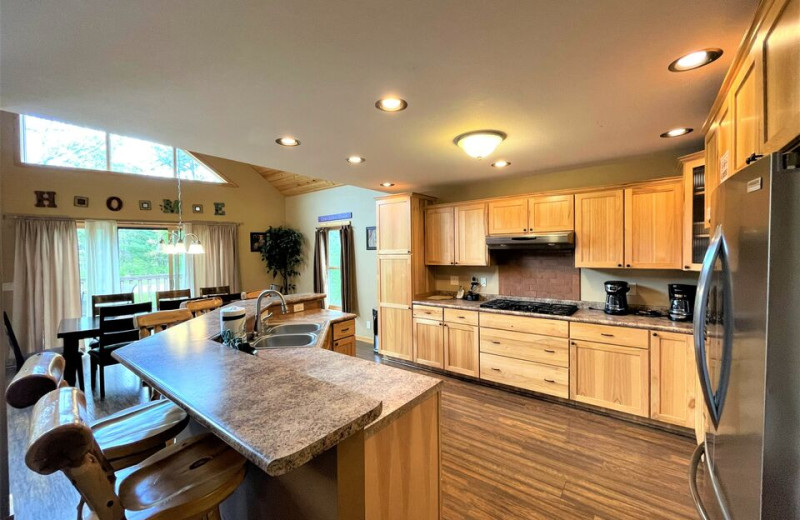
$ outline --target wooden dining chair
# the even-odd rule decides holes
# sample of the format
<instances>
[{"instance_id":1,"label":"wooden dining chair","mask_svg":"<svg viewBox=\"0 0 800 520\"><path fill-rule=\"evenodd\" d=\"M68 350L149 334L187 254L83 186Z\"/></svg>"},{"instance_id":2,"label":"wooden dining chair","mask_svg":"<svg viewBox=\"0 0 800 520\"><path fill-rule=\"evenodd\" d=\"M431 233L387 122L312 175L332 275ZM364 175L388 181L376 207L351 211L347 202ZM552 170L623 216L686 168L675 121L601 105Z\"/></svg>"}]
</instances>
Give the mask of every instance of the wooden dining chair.
<instances>
[{"instance_id":1,"label":"wooden dining chair","mask_svg":"<svg viewBox=\"0 0 800 520\"><path fill-rule=\"evenodd\" d=\"M227 285L225 286L205 287L200 289L200 296L208 296L226 294L230 294L230 286Z\"/></svg>"},{"instance_id":2,"label":"wooden dining chair","mask_svg":"<svg viewBox=\"0 0 800 520\"><path fill-rule=\"evenodd\" d=\"M243 480L246 472L246 459L212 434L208 433L193 437L160 450L136 466L117 475L88 422L85 397L78 389L62 388L46 394L34 407L25 459L26 467L45 476L61 470L83 498L78 509L78 518L90 517L100 520L182 520L206 518L220 518L218 505L231 495ZM83 504L89 508L89 514L84 514Z\"/></svg>"},{"instance_id":3,"label":"wooden dining chair","mask_svg":"<svg viewBox=\"0 0 800 520\"><path fill-rule=\"evenodd\" d=\"M139 337L142 338L148 337L151 333L158 333L173 325L186 321L193 318L192 312L188 309L176 309L174 310L157 311L136 316L135 324L139 331Z\"/></svg>"},{"instance_id":4,"label":"wooden dining chair","mask_svg":"<svg viewBox=\"0 0 800 520\"><path fill-rule=\"evenodd\" d=\"M181 304L181 309L187 309L192 312L193 318L218 308L223 305L222 299L214 297L216 298L209 298L186 301Z\"/></svg>"},{"instance_id":5,"label":"wooden dining chair","mask_svg":"<svg viewBox=\"0 0 800 520\"><path fill-rule=\"evenodd\" d=\"M169 309L162 307L162 300L169 300L177 298L191 298L191 289L179 289L175 290L156 291L156 310L171 310L179 307L179 302L168 302L170 303L174 303L174 306Z\"/></svg>"},{"instance_id":6,"label":"wooden dining chair","mask_svg":"<svg viewBox=\"0 0 800 520\"><path fill-rule=\"evenodd\" d=\"M133 291L129 293L106 294L102 295L92 295L92 316L99 316L99 310L104 304L115 303L134 303L134 296Z\"/></svg>"},{"instance_id":7,"label":"wooden dining chair","mask_svg":"<svg viewBox=\"0 0 800 520\"><path fill-rule=\"evenodd\" d=\"M104 371L105 367L119 363L112 356L113 351L139 339L139 330L134 323L134 315L150 312L153 306L150 302L100 307L99 320L99 326L100 334L97 346L89 350L91 373L91 388L95 389L96 374L99 367L100 373L100 399L103 400L105 396L105 382Z\"/></svg>"}]
</instances>

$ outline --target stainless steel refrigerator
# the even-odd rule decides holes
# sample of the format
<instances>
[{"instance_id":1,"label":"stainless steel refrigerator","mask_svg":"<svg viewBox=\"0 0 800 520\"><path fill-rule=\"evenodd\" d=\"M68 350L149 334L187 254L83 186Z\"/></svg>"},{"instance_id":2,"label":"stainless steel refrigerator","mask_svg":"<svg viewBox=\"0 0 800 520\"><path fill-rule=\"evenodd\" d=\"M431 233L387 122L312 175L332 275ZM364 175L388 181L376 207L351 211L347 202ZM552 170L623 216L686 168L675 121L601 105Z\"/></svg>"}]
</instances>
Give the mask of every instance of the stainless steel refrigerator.
<instances>
[{"instance_id":1,"label":"stainless steel refrigerator","mask_svg":"<svg viewBox=\"0 0 800 520\"><path fill-rule=\"evenodd\" d=\"M800 518L800 165L796 153L771 154L758 160L721 184L712 205L712 237L702 266L695 303L694 331L695 351L707 422L705 442L700 444L693 457L690 475L690 487L700 518L738 520Z\"/></svg>"}]
</instances>

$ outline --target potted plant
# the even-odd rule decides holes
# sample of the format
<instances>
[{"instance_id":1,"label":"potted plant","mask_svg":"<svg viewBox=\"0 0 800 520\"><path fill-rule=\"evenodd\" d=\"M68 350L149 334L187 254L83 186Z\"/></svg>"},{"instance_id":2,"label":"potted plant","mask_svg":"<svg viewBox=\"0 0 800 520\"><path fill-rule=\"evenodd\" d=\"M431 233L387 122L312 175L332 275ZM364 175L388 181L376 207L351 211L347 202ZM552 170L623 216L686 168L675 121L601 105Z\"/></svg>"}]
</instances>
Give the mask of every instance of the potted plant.
<instances>
[{"instance_id":1,"label":"potted plant","mask_svg":"<svg viewBox=\"0 0 800 520\"><path fill-rule=\"evenodd\" d=\"M296 287L292 282L292 278L301 274L297 269L302 262L303 235L299 232L285 226L275 227L270 226L265 233L264 243L261 249L261 256L266 265L266 270L274 277L280 275L283 281L281 285L281 293L290 294Z\"/></svg>"}]
</instances>

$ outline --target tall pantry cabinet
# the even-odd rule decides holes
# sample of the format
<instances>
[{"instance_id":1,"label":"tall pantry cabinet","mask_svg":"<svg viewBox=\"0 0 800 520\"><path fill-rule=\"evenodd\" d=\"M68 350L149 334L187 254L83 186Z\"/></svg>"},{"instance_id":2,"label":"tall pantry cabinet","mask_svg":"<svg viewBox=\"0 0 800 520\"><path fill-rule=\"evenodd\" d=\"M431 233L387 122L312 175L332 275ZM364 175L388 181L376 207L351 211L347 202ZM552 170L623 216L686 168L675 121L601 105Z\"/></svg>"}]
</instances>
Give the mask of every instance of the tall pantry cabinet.
<instances>
[{"instance_id":1,"label":"tall pantry cabinet","mask_svg":"<svg viewBox=\"0 0 800 520\"><path fill-rule=\"evenodd\" d=\"M435 199L414 193L406 193L376 198L377 231L379 324L378 328L380 353L409 361L413 359L412 300L416 294L429 292L433 284L431 275L425 265L424 238L424 223L425 207Z\"/></svg>"}]
</instances>

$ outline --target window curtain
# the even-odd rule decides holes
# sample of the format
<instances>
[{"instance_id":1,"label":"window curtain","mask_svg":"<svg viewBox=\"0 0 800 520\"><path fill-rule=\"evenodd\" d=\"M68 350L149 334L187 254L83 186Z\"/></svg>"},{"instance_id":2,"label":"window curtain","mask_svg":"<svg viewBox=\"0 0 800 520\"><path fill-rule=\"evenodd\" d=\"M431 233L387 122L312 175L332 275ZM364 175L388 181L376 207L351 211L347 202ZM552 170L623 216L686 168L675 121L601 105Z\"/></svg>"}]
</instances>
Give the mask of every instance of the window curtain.
<instances>
[{"instance_id":1,"label":"window curtain","mask_svg":"<svg viewBox=\"0 0 800 520\"><path fill-rule=\"evenodd\" d=\"M315 235L313 282L314 293L327 293L326 287L327 269L327 235L328 229L324 228L317 228Z\"/></svg>"},{"instance_id":2,"label":"window curtain","mask_svg":"<svg viewBox=\"0 0 800 520\"><path fill-rule=\"evenodd\" d=\"M355 252L353 228L349 225L345 225L340 228L341 258L340 267L341 265L342 301L342 311L352 313L356 311L357 307L356 289L355 268Z\"/></svg>"},{"instance_id":3,"label":"window curtain","mask_svg":"<svg viewBox=\"0 0 800 520\"><path fill-rule=\"evenodd\" d=\"M91 315L91 297L95 295L119 293L123 290L128 291L132 290L132 286L128 285L123 289L120 282L118 234L117 221L95 220L86 220L84 227L86 235L86 296L83 300L83 315Z\"/></svg>"},{"instance_id":4,"label":"window curtain","mask_svg":"<svg viewBox=\"0 0 800 520\"><path fill-rule=\"evenodd\" d=\"M234 224L201 224L193 223L191 230L197 236L204 248L205 253L200 255L187 255L193 264L194 290L194 296L199 295L200 288L205 287L225 285L230 286L232 292L239 292L238 255L238 226Z\"/></svg>"},{"instance_id":5,"label":"window curtain","mask_svg":"<svg viewBox=\"0 0 800 520\"><path fill-rule=\"evenodd\" d=\"M75 220L37 219L20 219L16 221L15 239L13 313L13 326L23 353L31 353L58 345L57 329L61 319L81 316L80 281L78 258L77 228Z\"/></svg>"}]
</instances>

